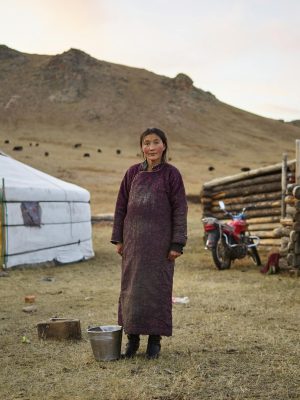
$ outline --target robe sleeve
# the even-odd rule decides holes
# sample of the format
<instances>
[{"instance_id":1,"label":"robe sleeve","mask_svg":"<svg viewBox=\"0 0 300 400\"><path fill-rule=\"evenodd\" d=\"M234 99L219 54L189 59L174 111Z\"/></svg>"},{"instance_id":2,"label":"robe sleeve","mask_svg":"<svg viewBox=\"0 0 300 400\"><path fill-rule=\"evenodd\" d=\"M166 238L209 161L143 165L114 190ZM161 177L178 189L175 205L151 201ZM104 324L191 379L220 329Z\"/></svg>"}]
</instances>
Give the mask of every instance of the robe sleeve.
<instances>
[{"instance_id":1,"label":"robe sleeve","mask_svg":"<svg viewBox=\"0 0 300 400\"><path fill-rule=\"evenodd\" d=\"M127 207L130 189L130 170L128 170L125 175L121 183L117 199L115 208L113 228L111 240L111 243L115 244L118 243L123 243L123 232L124 220L126 216L127 211Z\"/></svg>"},{"instance_id":2,"label":"robe sleeve","mask_svg":"<svg viewBox=\"0 0 300 400\"><path fill-rule=\"evenodd\" d=\"M186 243L187 239L187 204L185 190L183 182L181 175L177 169L170 174L170 201L172 209L172 244L178 244L184 247Z\"/></svg>"}]
</instances>

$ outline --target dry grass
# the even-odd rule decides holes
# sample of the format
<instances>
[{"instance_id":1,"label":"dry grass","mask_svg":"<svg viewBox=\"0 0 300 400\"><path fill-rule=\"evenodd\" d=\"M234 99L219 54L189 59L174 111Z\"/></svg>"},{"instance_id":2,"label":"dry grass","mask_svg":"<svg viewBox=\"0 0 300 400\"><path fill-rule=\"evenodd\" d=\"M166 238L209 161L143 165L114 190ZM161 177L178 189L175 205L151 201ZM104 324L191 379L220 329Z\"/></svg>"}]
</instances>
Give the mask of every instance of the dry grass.
<instances>
[{"instance_id":1,"label":"dry grass","mask_svg":"<svg viewBox=\"0 0 300 400\"><path fill-rule=\"evenodd\" d=\"M1 304L1 321L0 344L2 357L0 399L79 399L141 400L226 399L299 399L299 327L300 280L283 275L263 276L248 261L238 262L228 271L219 272L212 267L210 255L202 250L200 226L200 210L191 205L189 221L189 242L184 256L177 262L174 289L175 296L189 296L190 304L174 306L174 337L163 339L161 358L155 361L148 361L143 358L147 339L143 337L140 354L136 359L111 362L95 362L85 330L88 325L115 323L119 288L119 259L109 243L111 228L108 224L94 226L94 245L97 256L89 262L61 267L18 270L11 271L8 278L0 278ZM81 319L83 338L80 342L56 341L42 341L37 338L36 324L54 315ZM38 311L32 315L22 313L26 294L36 294ZM46 282L41 279L46 276L55 276L55 282ZM31 343L22 344L22 335L27 336Z\"/></svg>"},{"instance_id":2,"label":"dry grass","mask_svg":"<svg viewBox=\"0 0 300 400\"><path fill-rule=\"evenodd\" d=\"M202 399L299 399L299 279L279 275L263 277L255 267L245 262L234 265L231 270L220 272L213 268L210 255L204 252L201 239L199 206L191 206L189 217L189 241L184 256L177 262L174 289L174 295L190 296L190 304L174 306L174 337L163 340L162 355L158 361L147 362L144 358L146 339L142 342L141 354L134 360L105 363L95 362L85 330L89 325L115 323L119 290L120 261L109 242L111 227L105 224L94 227L94 247L97 257L86 263L61 267L18 270L11 271L9 278L0 278L0 326L1 370L0 399L165 400ZM170 100L168 88L162 90L162 79L142 70L131 70L126 67L112 66L115 77L129 77L130 89L120 96L115 85L123 85L122 80L100 79L101 86L90 85L96 95L86 96L79 102L52 107L45 91L36 98L36 74L32 75L31 63L23 74L7 76L2 92L4 105L12 92L18 94L25 78L26 86L20 105L0 123L0 146L2 150L21 161L52 175L85 187L91 192L92 213L112 213L121 177L129 166L139 161L138 135L147 126L160 126L169 133L171 162L182 172L188 195L198 195L203 182L222 176L239 173L242 166L255 167L280 162L282 151L294 159L294 139L299 136L298 128L245 113L221 103L192 99L189 93L185 96L182 91ZM35 324L54 316L80 318L84 337L80 342L39 341ZM26 294L36 294L38 311L32 315L22 313ZM96 103L102 118L96 124L84 119L86 111L94 108ZM55 282L43 282L43 276L55 276ZM23 145L23 151L19 153L12 151L15 145ZM30 343L22 344L22 335L29 337ZM264 150L261 145L263 138L269 144ZM5 73L16 69L4 65ZM122 155L116 155L116 148L122 149ZM75 149L74 143L82 143L82 147ZM39 63L40 58L33 57L33 63ZM40 100L39 108L32 107ZM209 171L208 166L214 166L215 170ZM86 151L91 157L82 157ZM100 92L102 101L97 102Z\"/></svg>"}]
</instances>

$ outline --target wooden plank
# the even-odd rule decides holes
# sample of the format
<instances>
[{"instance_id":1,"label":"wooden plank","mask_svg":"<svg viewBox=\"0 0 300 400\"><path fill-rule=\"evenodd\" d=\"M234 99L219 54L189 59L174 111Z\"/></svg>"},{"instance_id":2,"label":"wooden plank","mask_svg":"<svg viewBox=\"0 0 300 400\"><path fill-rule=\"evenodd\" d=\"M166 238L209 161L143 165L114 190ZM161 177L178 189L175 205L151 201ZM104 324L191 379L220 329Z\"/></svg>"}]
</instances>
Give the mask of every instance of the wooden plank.
<instances>
[{"instance_id":1,"label":"wooden plank","mask_svg":"<svg viewBox=\"0 0 300 400\"><path fill-rule=\"evenodd\" d=\"M45 322L38 323L37 326L38 333L38 337L42 339L52 338L59 339L77 339L77 340L81 339L81 332L80 321L78 320L59 318L52 318Z\"/></svg>"},{"instance_id":2,"label":"wooden plank","mask_svg":"<svg viewBox=\"0 0 300 400\"><path fill-rule=\"evenodd\" d=\"M275 235L273 231L251 231L253 230L250 231L251 235L259 236L257 237L262 238L274 238L279 237Z\"/></svg>"},{"instance_id":3,"label":"wooden plank","mask_svg":"<svg viewBox=\"0 0 300 400\"><path fill-rule=\"evenodd\" d=\"M222 199L225 205L229 204L238 203L242 204L247 203L255 203L260 201L269 200L280 200L281 198L281 192L279 191L275 191L277 192L264 193L248 195L249 196L242 196ZM212 203L213 206L218 206L218 204L219 200L213 200Z\"/></svg>"},{"instance_id":4,"label":"wooden plank","mask_svg":"<svg viewBox=\"0 0 300 400\"><path fill-rule=\"evenodd\" d=\"M239 197L254 194L272 192L281 190L281 182L272 182L274 183L261 184L257 185L253 185L242 188L236 188L225 190L224 191L213 194L212 197L214 199L220 199L234 197Z\"/></svg>"},{"instance_id":5,"label":"wooden plank","mask_svg":"<svg viewBox=\"0 0 300 400\"><path fill-rule=\"evenodd\" d=\"M91 218L91 222L93 223L103 221L113 221L114 219L114 214L96 214L98 215L93 215Z\"/></svg>"},{"instance_id":6,"label":"wooden plank","mask_svg":"<svg viewBox=\"0 0 300 400\"><path fill-rule=\"evenodd\" d=\"M259 247L260 245L265 246L278 246L278 248L281 244L281 239L277 238L269 238L267 239L261 239L260 242Z\"/></svg>"},{"instance_id":7,"label":"wooden plank","mask_svg":"<svg viewBox=\"0 0 300 400\"><path fill-rule=\"evenodd\" d=\"M248 226L250 231L255 230L265 230L263 231L269 230L273 230L279 227L281 227L281 224L278 222L271 222L269 223L265 223L257 224L259 223L254 224L248 223Z\"/></svg>"},{"instance_id":8,"label":"wooden plank","mask_svg":"<svg viewBox=\"0 0 300 400\"><path fill-rule=\"evenodd\" d=\"M239 188L256 184L264 183L279 182L281 181L281 172L278 173L269 175L265 175L252 178L251 177L247 179L236 182L230 182L222 185L218 185L211 188L212 192L216 192L224 190L231 188L235 188L239 187Z\"/></svg>"},{"instance_id":9,"label":"wooden plank","mask_svg":"<svg viewBox=\"0 0 300 400\"><path fill-rule=\"evenodd\" d=\"M250 224L255 224L276 222L280 222L280 217L278 216L268 216L266 217L248 218L247 221Z\"/></svg>"},{"instance_id":10,"label":"wooden plank","mask_svg":"<svg viewBox=\"0 0 300 400\"><path fill-rule=\"evenodd\" d=\"M279 208L275 208L271 209L267 208L266 209L262 209L252 210L247 211L246 214L247 218L256 217L263 217L276 216L280 216L281 214L281 209ZM220 219L229 219L225 217L223 212L216 212L212 213L212 215Z\"/></svg>"},{"instance_id":11,"label":"wooden plank","mask_svg":"<svg viewBox=\"0 0 300 400\"><path fill-rule=\"evenodd\" d=\"M256 210L260 209L275 208L279 208L281 211L281 201L279 200L277 201L267 201L254 203L238 204L227 204L226 209L231 212L241 212L244 207L249 208L249 212L252 209L256 209ZM211 208L212 212L218 212L219 208L219 206L217 207L213 207Z\"/></svg>"},{"instance_id":12,"label":"wooden plank","mask_svg":"<svg viewBox=\"0 0 300 400\"><path fill-rule=\"evenodd\" d=\"M263 167L253 170L231 176L224 177L215 179L211 181L204 183L204 188L209 188L222 184L229 182L233 182L249 178L249 177L253 177L266 174L273 172L280 171L281 169L282 164L281 163L270 166L264 167ZM292 161L288 161L287 165L290 166L295 163L295 160L290 160Z\"/></svg>"},{"instance_id":13,"label":"wooden plank","mask_svg":"<svg viewBox=\"0 0 300 400\"><path fill-rule=\"evenodd\" d=\"M201 197L201 201L200 199L201 204L210 204L212 203L212 199L208 197Z\"/></svg>"}]
</instances>

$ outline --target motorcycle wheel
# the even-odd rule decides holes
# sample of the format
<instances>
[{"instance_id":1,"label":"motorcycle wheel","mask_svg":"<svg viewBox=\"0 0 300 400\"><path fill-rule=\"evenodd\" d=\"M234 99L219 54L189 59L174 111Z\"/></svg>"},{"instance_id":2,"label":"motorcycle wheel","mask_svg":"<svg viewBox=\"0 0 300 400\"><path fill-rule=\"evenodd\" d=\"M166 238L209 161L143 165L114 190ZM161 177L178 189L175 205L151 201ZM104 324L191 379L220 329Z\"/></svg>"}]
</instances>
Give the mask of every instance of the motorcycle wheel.
<instances>
[{"instance_id":1,"label":"motorcycle wheel","mask_svg":"<svg viewBox=\"0 0 300 400\"><path fill-rule=\"evenodd\" d=\"M261 261L258 251L256 247L253 247L249 249L249 255L255 264L256 266L260 266L261 265Z\"/></svg>"},{"instance_id":2,"label":"motorcycle wheel","mask_svg":"<svg viewBox=\"0 0 300 400\"><path fill-rule=\"evenodd\" d=\"M212 256L216 267L220 270L229 269L231 266L231 261L232 261L228 253L228 252L227 248L223 241L221 237L212 249Z\"/></svg>"}]
</instances>

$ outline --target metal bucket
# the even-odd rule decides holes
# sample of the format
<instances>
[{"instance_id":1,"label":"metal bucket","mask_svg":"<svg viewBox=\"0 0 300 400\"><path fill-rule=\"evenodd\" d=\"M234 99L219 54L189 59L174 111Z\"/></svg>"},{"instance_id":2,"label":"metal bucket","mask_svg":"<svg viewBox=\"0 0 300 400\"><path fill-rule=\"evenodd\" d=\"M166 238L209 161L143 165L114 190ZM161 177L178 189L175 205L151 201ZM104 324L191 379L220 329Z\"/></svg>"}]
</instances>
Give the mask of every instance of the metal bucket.
<instances>
[{"instance_id":1,"label":"metal bucket","mask_svg":"<svg viewBox=\"0 0 300 400\"><path fill-rule=\"evenodd\" d=\"M121 354L122 332L122 326L116 325L109 325L107 326L103 326L89 327L87 331L90 341L92 349L94 356L97 361L108 361L115 360L119 359Z\"/></svg>"}]
</instances>

